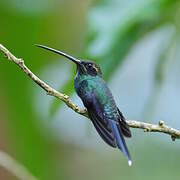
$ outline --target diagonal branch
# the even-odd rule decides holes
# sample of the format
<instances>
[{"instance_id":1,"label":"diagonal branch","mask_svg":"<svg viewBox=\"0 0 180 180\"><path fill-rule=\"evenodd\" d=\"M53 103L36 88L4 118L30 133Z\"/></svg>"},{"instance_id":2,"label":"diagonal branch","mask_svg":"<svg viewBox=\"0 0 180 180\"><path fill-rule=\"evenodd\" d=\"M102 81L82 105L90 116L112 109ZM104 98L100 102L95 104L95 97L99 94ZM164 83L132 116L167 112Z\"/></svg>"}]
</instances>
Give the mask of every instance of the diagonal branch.
<instances>
[{"instance_id":1,"label":"diagonal branch","mask_svg":"<svg viewBox=\"0 0 180 180\"><path fill-rule=\"evenodd\" d=\"M66 105L77 113L84 116L88 118L88 114L86 110L84 109L79 108L78 106L71 101L69 96L65 94L61 93L54 89L50 86L35 75L24 63L23 59L15 57L9 50L2 45L0 43L0 50L7 58L9 60L13 62L24 71L25 74L27 75L37 84L43 89L47 92L47 94L55 97L64 102ZM163 121L158 121L160 122L156 125L133 120L127 120L127 122L130 127L135 128L144 129L145 132L159 132L167 134L171 136L172 140L179 139L180 139L180 130L175 129L165 125Z\"/></svg>"},{"instance_id":2,"label":"diagonal branch","mask_svg":"<svg viewBox=\"0 0 180 180\"><path fill-rule=\"evenodd\" d=\"M37 180L37 178L30 173L25 167L10 156L6 153L2 151L0 151L0 166L1 166L10 172L16 177L21 180Z\"/></svg>"}]
</instances>

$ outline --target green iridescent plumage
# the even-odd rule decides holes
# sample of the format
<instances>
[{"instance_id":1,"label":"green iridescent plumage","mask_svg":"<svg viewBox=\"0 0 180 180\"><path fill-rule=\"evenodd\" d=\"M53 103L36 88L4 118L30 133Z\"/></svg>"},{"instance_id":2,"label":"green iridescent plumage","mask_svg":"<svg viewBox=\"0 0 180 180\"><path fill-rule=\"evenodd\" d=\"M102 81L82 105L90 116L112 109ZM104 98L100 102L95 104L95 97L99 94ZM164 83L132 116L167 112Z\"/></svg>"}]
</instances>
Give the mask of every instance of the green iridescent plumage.
<instances>
[{"instance_id":1,"label":"green iridescent plumage","mask_svg":"<svg viewBox=\"0 0 180 180\"><path fill-rule=\"evenodd\" d=\"M99 66L93 62L83 61L77 59L60 51L41 45L37 46L46 49L64 56L74 62L77 66L77 70L74 82L74 86L77 93L83 102L84 106L87 108L88 114L94 126L99 134L106 143L113 147L117 147L120 149L127 159L130 166L132 163L131 158L127 147L125 141L124 137L131 137L131 133L123 115L119 110L111 93L111 92L106 83L102 78L102 74Z\"/></svg>"}]
</instances>

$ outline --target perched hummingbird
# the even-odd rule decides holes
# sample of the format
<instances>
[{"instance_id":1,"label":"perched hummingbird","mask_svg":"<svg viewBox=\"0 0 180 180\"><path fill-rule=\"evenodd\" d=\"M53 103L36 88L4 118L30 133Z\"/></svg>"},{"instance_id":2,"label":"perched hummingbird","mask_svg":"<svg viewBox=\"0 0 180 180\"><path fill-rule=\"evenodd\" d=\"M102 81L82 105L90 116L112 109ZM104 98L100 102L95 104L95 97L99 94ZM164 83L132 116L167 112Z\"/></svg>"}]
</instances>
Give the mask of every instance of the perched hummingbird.
<instances>
[{"instance_id":1,"label":"perched hummingbird","mask_svg":"<svg viewBox=\"0 0 180 180\"><path fill-rule=\"evenodd\" d=\"M123 115L118 108L113 97L111 92L106 83L102 78L102 74L99 66L93 62L85 61L80 60L69 55L65 53L43 45L36 45L39 47L53 52L63 56L74 62L77 66L76 77L75 75L74 84L75 90L76 92L83 102L84 106L87 108L88 114L95 128L101 137L106 143L115 148L118 147L126 157L128 161L130 167L132 163L129 151L125 142L124 136L127 137L131 137L131 133L128 124L127 124Z\"/></svg>"}]
</instances>

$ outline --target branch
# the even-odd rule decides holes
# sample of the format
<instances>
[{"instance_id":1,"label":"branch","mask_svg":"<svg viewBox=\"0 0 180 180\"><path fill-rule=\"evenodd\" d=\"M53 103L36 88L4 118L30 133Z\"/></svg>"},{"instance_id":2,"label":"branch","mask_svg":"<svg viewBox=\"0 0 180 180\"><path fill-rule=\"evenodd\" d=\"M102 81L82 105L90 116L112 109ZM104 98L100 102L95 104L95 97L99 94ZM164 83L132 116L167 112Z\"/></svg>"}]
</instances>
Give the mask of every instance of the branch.
<instances>
[{"instance_id":1,"label":"branch","mask_svg":"<svg viewBox=\"0 0 180 180\"><path fill-rule=\"evenodd\" d=\"M50 86L40 79L34 74L32 72L24 63L23 59L15 57L11 52L2 45L0 43L0 50L7 58L9 60L13 62L19 67L23 70L23 72L27 75L37 84L43 89L47 92L47 94L55 97L64 102L66 105L77 113L84 116L88 118L88 115L87 110L79 108L78 106L71 101L68 95L61 93L54 89ZM146 123L133 120L127 120L128 125L133 128L145 129L143 130L146 132L159 132L167 134L171 136L172 140L179 139L180 139L180 130L175 129L165 125L163 121L160 121L157 125L153 124Z\"/></svg>"},{"instance_id":2,"label":"branch","mask_svg":"<svg viewBox=\"0 0 180 180\"><path fill-rule=\"evenodd\" d=\"M38 179L34 177L24 166L20 164L6 153L1 151L0 152L0 166L4 167L4 168L10 172L16 177L21 180L36 180Z\"/></svg>"}]
</instances>

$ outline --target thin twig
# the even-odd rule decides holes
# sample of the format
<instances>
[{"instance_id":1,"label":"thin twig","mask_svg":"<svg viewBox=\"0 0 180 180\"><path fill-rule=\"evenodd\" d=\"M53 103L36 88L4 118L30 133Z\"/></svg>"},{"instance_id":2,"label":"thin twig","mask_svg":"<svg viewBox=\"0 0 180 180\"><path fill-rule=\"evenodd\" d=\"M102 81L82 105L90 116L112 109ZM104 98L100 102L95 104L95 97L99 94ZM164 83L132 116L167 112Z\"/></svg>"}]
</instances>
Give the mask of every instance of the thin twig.
<instances>
[{"instance_id":1,"label":"thin twig","mask_svg":"<svg viewBox=\"0 0 180 180\"><path fill-rule=\"evenodd\" d=\"M86 110L80 108L70 100L69 96L65 94L63 94L57 91L40 79L34 74L30 71L28 67L24 64L24 61L20 58L15 57L11 52L2 45L0 43L0 49L7 58L8 60L12 61L20 67L24 72L25 73L37 84L47 92L47 94L55 97L61 100L69 107L76 112L88 118L88 114ZM127 120L128 125L133 128L134 128L144 129L145 132L159 132L167 134L171 136L172 140L179 139L180 139L180 130L175 129L165 125L163 121L161 121L156 125L133 120Z\"/></svg>"},{"instance_id":2,"label":"thin twig","mask_svg":"<svg viewBox=\"0 0 180 180\"><path fill-rule=\"evenodd\" d=\"M2 151L0 151L0 166L1 166L10 172L16 177L21 180L36 180L38 179L34 177L24 166L19 163L6 153Z\"/></svg>"}]
</instances>

